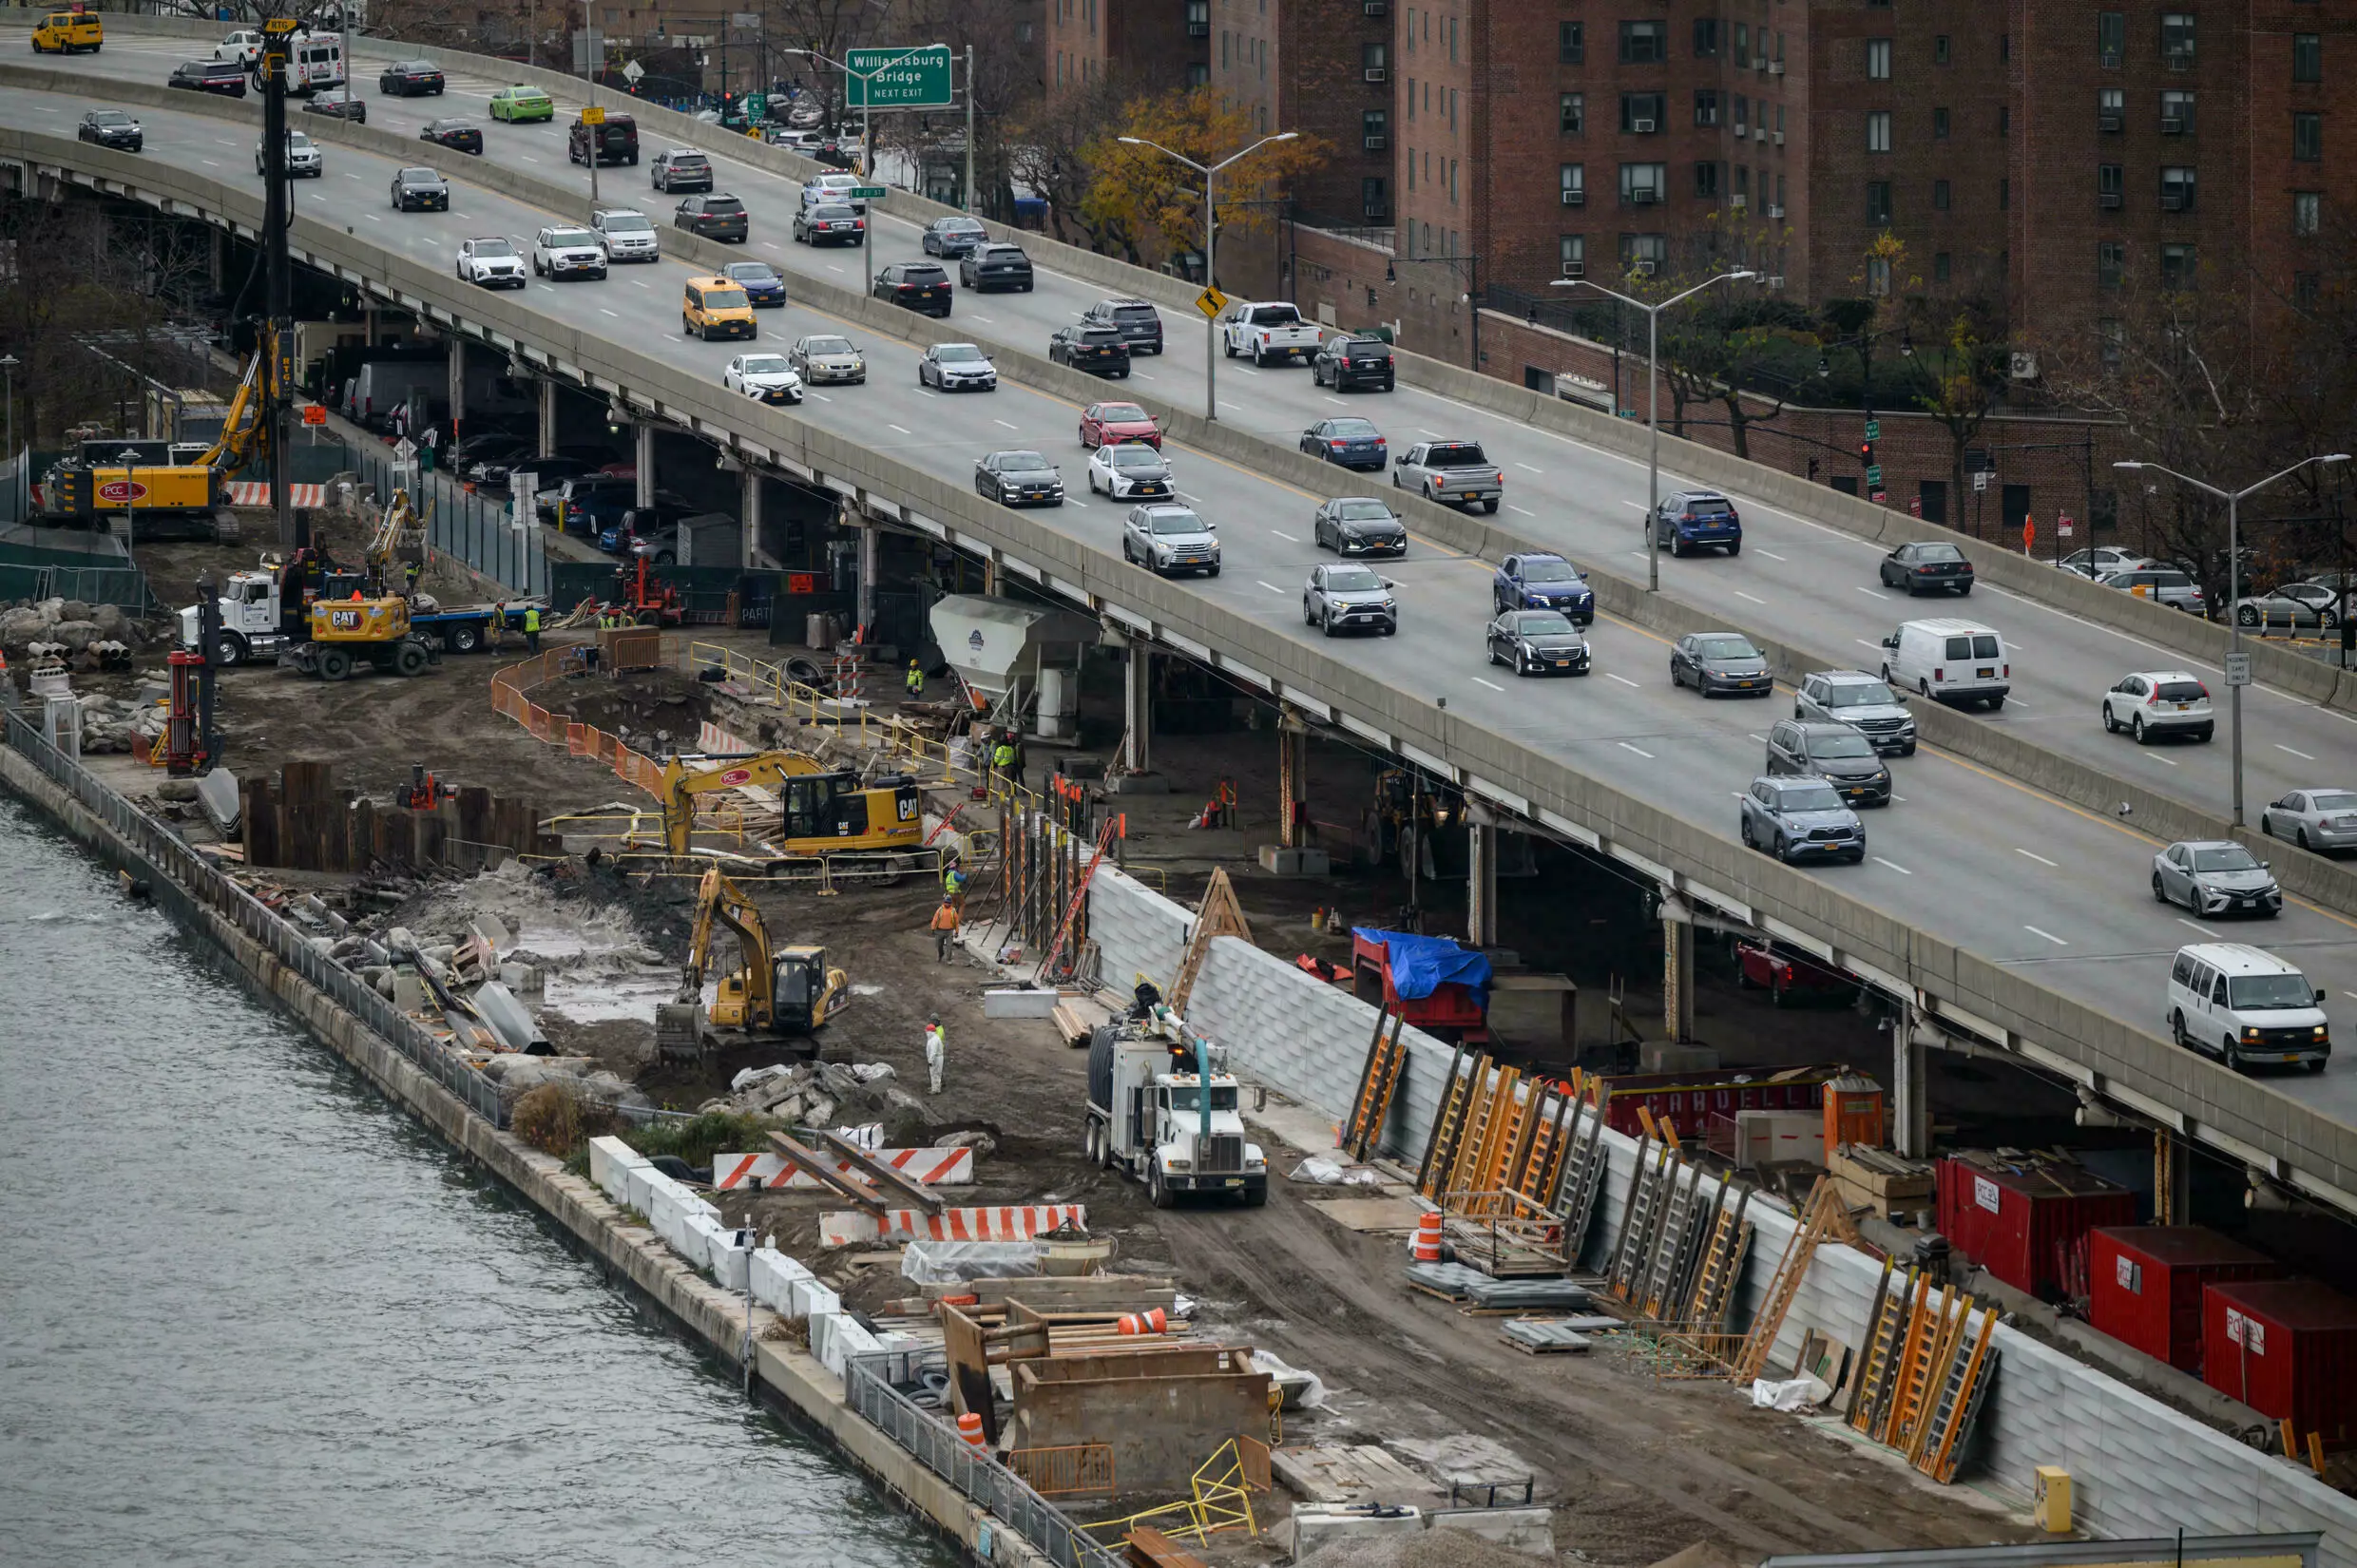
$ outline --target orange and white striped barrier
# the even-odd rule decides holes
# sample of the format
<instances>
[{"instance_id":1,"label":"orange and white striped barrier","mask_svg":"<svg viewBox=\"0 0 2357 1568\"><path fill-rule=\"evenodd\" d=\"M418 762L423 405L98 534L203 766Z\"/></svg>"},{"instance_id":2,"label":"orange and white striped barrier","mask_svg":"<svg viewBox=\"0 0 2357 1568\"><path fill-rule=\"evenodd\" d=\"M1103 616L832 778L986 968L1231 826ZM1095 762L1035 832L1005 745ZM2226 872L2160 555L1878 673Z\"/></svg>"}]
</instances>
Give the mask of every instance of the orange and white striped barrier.
<instances>
[{"instance_id":1,"label":"orange and white striped barrier","mask_svg":"<svg viewBox=\"0 0 2357 1568\"><path fill-rule=\"evenodd\" d=\"M1058 1204L948 1209L936 1215L914 1210L891 1210L879 1216L861 1212L831 1212L821 1215L820 1244L831 1248L881 1240L1025 1240L1067 1225L1084 1229L1084 1204Z\"/></svg>"},{"instance_id":2,"label":"orange and white striped barrier","mask_svg":"<svg viewBox=\"0 0 2357 1568\"><path fill-rule=\"evenodd\" d=\"M746 1189L834 1190L830 1185L781 1154L716 1154L714 1165L715 1187L725 1190ZM913 1148L872 1150L870 1157L928 1186L972 1184L975 1176L972 1148ZM856 1176L859 1171L850 1160L834 1160L834 1171Z\"/></svg>"},{"instance_id":3,"label":"orange and white striped barrier","mask_svg":"<svg viewBox=\"0 0 2357 1568\"><path fill-rule=\"evenodd\" d=\"M742 755L762 752L764 748L709 720L699 723L699 749L706 754L728 755Z\"/></svg>"},{"instance_id":4,"label":"orange and white striped barrier","mask_svg":"<svg viewBox=\"0 0 2357 1568\"><path fill-rule=\"evenodd\" d=\"M1163 1310L1157 1308L1142 1313L1123 1313L1116 1321L1117 1335L1159 1335L1168 1331L1167 1316Z\"/></svg>"},{"instance_id":5,"label":"orange and white striped barrier","mask_svg":"<svg viewBox=\"0 0 2357 1568\"><path fill-rule=\"evenodd\" d=\"M1438 1212L1428 1212L1421 1214L1411 1241L1411 1256L1417 1263L1439 1263L1441 1256L1443 1233L1442 1216Z\"/></svg>"},{"instance_id":6,"label":"orange and white striped barrier","mask_svg":"<svg viewBox=\"0 0 2357 1568\"><path fill-rule=\"evenodd\" d=\"M231 482L226 487L232 506L259 507L273 506L272 488L267 482ZM291 506L297 507L323 507L326 504L326 486L321 483L297 483L290 486Z\"/></svg>"}]
</instances>

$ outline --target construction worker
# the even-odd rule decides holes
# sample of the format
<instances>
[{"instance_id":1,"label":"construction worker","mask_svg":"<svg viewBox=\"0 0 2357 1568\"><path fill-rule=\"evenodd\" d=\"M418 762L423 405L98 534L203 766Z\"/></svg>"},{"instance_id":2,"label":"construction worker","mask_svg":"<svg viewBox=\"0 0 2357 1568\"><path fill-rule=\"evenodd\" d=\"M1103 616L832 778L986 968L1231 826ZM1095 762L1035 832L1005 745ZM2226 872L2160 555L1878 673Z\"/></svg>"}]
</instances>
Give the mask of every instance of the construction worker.
<instances>
[{"instance_id":1,"label":"construction worker","mask_svg":"<svg viewBox=\"0 0 2357 1568\"><path fill-rule=\"evenodd\" d=\"M944 1067L946 1057L946 1041L938 1013L929 1016L926 1030L924 1049L929 1071L929 1092L937 1097L942 1091Z\"/></svg>"},{"instance_id":2,"label":"construction worker","mask_svg":"<svg viewBox=\"0 0 2357 1568\"><path fill-rule=\"evenodd\" d=\"M947 963L959 927L959 911L953 896L945 895L944 899L931 917L929 927L936 938L938 963Z\"/></svg>"},{"instance_id":3,"label":"construction worker","mask_svg":"<svg viewBox=\"0 0 2357 1568\"><path fill-rule=\"evenodd\" d=\"M926 677L917 660L911 659L905 676L905 684L910 699L923 699L926 684Z\"/></svg>"},{"instance_id":4,"label":"construction worker","mask_svg":"<svg viewBox=\"0 0 2357 1568\"><path fill-rule=\"evenodd\" d=\"M942 876L944 899L956 903L962 909L962 900L967 882L967 875L958 860L951 858L944 866Z\"/></svg>"},{"instance_id":5,"label":"construction worker","mask_svg":"<svg viewBox=\"0 0 2357 1568\"><path fill-rule=\"evenodd\" d=\"M418 581L422 573L422 562L413 560L406 563L404 568L408 591L412 596L415 595Z\"/></svg>"},{"instance_id":6,"label":"construction worker","mask_svg":"<svg viewBox=\"0 0 2357 1568\"><path fill-rule=\"evenodd\" d=\"M527 605L524 614L524 631L529 650L535 654L539 653L541 629L540 611L537 605Z\"/></svg>"},{"instance_id":7,"label":"construction worker","mask_svg":"<svg viewBox=\"0 0 2357 1568\"><path fill-rule=\"evenodd\" d=\"M502 647L507 625L507 613L505 602L498 602L488 625L488 641L490 650L497 651Z\"/></svg>"},{"instance_id":8,"label":"construction worker","mask_svg":"<svg viewBox=\"0 0 2357 1568\"><path fill-rule=\"evenodd\" d=\"M1004 783L1014 778L1018 754L1012 742L1012 731L1001 732L993 747L990 759L995 782Z\"/></svg>"}]
</instances>

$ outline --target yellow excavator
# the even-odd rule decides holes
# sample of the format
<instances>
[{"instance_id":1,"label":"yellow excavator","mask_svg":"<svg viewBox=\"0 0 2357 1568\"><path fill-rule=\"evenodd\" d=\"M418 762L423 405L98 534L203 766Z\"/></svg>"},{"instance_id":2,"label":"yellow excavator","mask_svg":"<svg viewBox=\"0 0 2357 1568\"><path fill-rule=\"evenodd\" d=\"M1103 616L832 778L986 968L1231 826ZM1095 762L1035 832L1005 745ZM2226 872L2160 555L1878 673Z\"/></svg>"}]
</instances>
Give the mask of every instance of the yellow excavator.
<instances>
[{"instance_id":1,"label":"yellow excavator","mask_svg":"<svg viewBox=\"0 0 2357 1568\"><path fill-rule=\"evenodd\" d=\"M842 969L831 966L823 945L774 945L758 910L739 888L713 867L700 879L692 944L677 1003L658 1005L656 1022L659 1054L663 1060L706 1061L721 1050L746 1044L793 1042L814 1058L819 1049L814 1037L849 995L849 979ZM709 1010L700 1002L715 921L736 936L739 966L721 976Z\"/></svg>"},{"instance_id":2,"label":"yellow excavator","mask_svg":"<svg viewBox=\"0 0 2357 1568\"><path fill-rule=\"evenodd\" d=\"M131 443L103 438L84 441L76 454L61 460L45 475L41 499L45 520L105 528L118 514L132 517L142 541L163 537L171 524L213 526L228 504L228 476L267 455L269 434L264 415L273 335L265 330L238 387L219 435L203 453L189 461L171 461L166 443ZM162 461L125 463L124 451L153 447Z\"/></svg>"},{"instance_id":3,"label":"yellow excavator","mask_svg":"<svg viewBox=\"0 0 2357 1568\"><path fill-rule=\"evenodd\" d=\"M888 774L864 784L853 770L830 769L808 755L787 750L721 756L675 755L664 762L662 794L665 849L674 857L689 856L698 799L704 794L745 787L776 788L781 795L780 846L784 858L824 857L853 862L849 870L888 886L921 864L924 835L921 794L912 775ZM689 766L702 761L719 764L705 771Z\"/></svg>"}]
</instances>

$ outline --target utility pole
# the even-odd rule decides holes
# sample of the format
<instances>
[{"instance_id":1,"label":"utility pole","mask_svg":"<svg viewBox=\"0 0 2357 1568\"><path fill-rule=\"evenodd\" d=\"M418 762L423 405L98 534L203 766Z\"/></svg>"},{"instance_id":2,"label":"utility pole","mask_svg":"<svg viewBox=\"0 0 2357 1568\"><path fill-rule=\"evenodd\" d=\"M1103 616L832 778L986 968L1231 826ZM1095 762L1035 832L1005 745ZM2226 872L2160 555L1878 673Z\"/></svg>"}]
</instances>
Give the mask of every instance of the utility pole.
<instances>
[{"instance_id":1,"label":"utility pole","mask_svg":"<svg viewBox=\"0 0 2357 1568\"><path fill-rule=\"evenodd\" d=\"M296 19L283 15L263 20L264 44L259 58L264 112L263 142L265 209L262 241L265 262L265 318L259 348L267 356L261 380L266 393L264 427L268 432L271 484L278 542L281 549L291 549L297 544L291 504L290 436L288 419L292 380L292 279L288 239L290 189L286 170L286 83Z\"/></svg>"},{"instance_id":2,"label":"utility pole","mask_svg":"<svg viewBox=\"0 0 2357 1568\"><path fill-rule=\"evenodd\" d=\"M976 108L974 87L974 50L969 42L965 51L966 123L963 209L970 216L978 209L974 187L975 164Z\"/></svg>"}]
</instances>

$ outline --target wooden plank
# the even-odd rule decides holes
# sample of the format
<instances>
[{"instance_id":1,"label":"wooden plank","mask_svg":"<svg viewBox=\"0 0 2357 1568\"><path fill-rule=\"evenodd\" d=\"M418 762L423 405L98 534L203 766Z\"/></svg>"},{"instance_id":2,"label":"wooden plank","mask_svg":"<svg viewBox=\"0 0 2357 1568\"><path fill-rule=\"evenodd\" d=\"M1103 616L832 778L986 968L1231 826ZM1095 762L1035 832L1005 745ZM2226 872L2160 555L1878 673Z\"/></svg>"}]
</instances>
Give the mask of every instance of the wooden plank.
<instances>
[{"instance_id":1,"label":"wooden plank","mask_svg":"<svg viewBox=\"0 0 2357 1568\"><path fill-rule=\"evenodd\" d=\"M872 1187L837 1170L834 1159L830 1156L812 1149L787 1134L773 1131L767 1135L771 1142L801 1169L852 1202L880 1217L888 1206L882 1195Z\"/></svg>"},{"instance_id":2,"label":"wooden plank","mask_svg":"<svg viewBox=\"0 0 2357 1568\"><path fill-rule=\"evenodd\" d=\"M1128 1539L1128 1561L1132 1568L1207 1568L1204 1559L1183 1549L1159 1530L1148 1526L1141 1526L1132 1531Z\"/></svg>"},{"instance_id":3,"label":"wooden plank","mask_svg":"<svg viewBox=\"0 0 2357 1568\"><path fill-rule=\"evenodd\" d=\"M845 1162L850 1163L878 1188L899 1195L906 1204L930 1215L939 1214L946 1206L945 1199L933 1190L886 1163L877 1160L853 1141L831 1130L820 1130L817 1136L823 1144Z\"/></svg>"}]
</instances>

